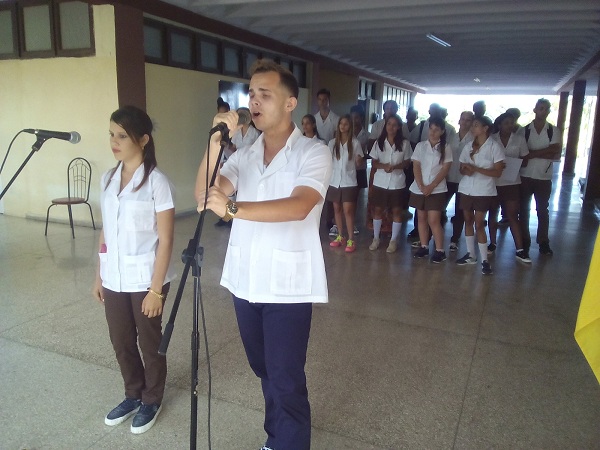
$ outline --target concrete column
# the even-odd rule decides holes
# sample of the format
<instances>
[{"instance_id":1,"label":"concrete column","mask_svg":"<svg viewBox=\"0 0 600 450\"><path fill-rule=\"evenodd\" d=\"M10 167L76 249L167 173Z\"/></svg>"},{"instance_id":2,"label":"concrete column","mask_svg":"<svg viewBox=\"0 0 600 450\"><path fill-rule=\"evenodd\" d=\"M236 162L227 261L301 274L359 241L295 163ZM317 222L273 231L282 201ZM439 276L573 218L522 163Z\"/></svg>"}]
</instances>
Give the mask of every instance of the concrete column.
<instances>
[{"instance_id":1,"label":"concrete column","mask_svg":"<svg viewBox=\"0 0 600 450\"><path fill-rule=\"evenodd\" d=\"M556 125L560 130L561 136L561 142L564 142L564 130L565 126L567 109L568 105L569 91L564 91L560 93L560 99L559 103L558 116Z\"/></svg>"},{"instance_id":2,"label":"concrete column","mask_svg":"<svg viewBox=\"0 0 600 450\"><path fill-rule=\"evenodd\" d=\"M584 200L595 200L600 199L600 82L598 88L594 124L594 129L590 155L589 160L587 174L587 180L584 195Z\"/></svg>"},{"instance_id":3,"label":"concrete column","mask_svg":"<svg viewBox=\"0 0 600 450\"><path fill-rule=\"evenodd\" d=\"M586 80L577 80L574 85L571 112L570 117L565 159L564 165L563 174L568 175L574 174L575 165L577 156L577 149L579 141L579 138L586 86Z\"/></svg>"}]
</instances>

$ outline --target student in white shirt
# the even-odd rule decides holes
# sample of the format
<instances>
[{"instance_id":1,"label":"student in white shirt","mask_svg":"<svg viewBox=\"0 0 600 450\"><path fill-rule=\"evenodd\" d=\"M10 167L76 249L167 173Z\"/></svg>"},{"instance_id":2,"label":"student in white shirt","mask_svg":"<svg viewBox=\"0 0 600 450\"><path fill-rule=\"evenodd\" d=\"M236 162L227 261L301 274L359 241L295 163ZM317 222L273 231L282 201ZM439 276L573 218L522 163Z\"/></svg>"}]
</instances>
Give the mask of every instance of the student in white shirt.
<instances>
[{"instance_id":1,"label":"student in white shirt","mask_svg":"<svg viewBox=\"0 0 600 450\"><path fill-rule=\"evenodd\" d=\"M335 137L334 134L340 117L330 110L330 100L331 94L328 89L322 88L317 93L317 101L319 109L315 115L317 128L320 136L326 143Z\"/></svg>"},{"instance_id":2,"label":"student in white shirt","mask_svg":"<svg viewBox=\"0 0 600 450\"><path fill-rule=\"evenodd\" d=\"M368 150L368 145L369 135L363 127L364 121L364 109L359 105L354 105L351 109L351 116L352 120L354 137L358 140L365 155L357 164L357 184L359 189L368 188L367 171L367 164L366 153Z\"/></svg>"},{"instance_id":3,"label":"student in white shirt","mask_svg":"<svg viewBox=\"0 0 600 450\"><path fill-rule=\"evenodd\" d=\"M332 202L336 226L339 231L335 239L329 243L331 247L345 246L345 251L350 254L356 250L356 245L353 237L357 199L358 195L357 176L356 166L364 156L360 143L354 136L352 125L352 119L350 115L344 115L339 120L335 138L329 142L333 162L332 167L332 175L325 200ZM343 236L343 218L345 218L348 239Z\"/></svg>"},{"instance_id":4,"label":"student in white shirt","mask_svg":"<svg viewBox=\"0 0 600 450\"><path fill-rule=\"evenodd\" d=\"M475 140L465 146L460 156L460 171L463 176L459 184L460 206L463 210L465 221L465 238L467 246L467 253L456 262L460 265L476 264L477 260L475 251L475 230L482 263L482 273L487 275L493 272L487 258L487 237L484 223L487 214L497 193L495 179L501 175L504 168L504 153L501 147L491 136L493 129L493 122L486 116L474 118L471 131Z\"/></svg>"},{"instance_id":5,"label":"student in white shirt","mask_svg":"<svg viewBox=\"0 0 600 450\"><path fill-rule=\"evenodd\" d=\"M446 259L444 248L444 233L441 223L441 215L446 203L446 178L452 162L452 150L446 142L446 135L445 122L442 118L432 117L429 121L429 140L418 143L412 156L414 180L409 189L411 193L408 204L417 210L419 237L421 245L414 255L415 258L422 258L429 255L430 228L434 237L435 249L431 262L440 263Z\"/></svg>"},{"instance_id":6,"label":"student in white shirt","mask_svg":"<svg viewBox=\"0 0 600 450\"><path fill-rule=\"evenodd\" d=\"M374 143L370 153L372 160L372 168L375 172L373 179L373 193L371 199L374 237L369 249L376 250L380 244L380 235L383 219L383 213L386 208L391 209L393 218L391 239L386 251L391 254L397 250L397 238L401 229L403 201L406 184L404 169L409 165L412 152L409 141L404 138L402 131L402 122L399 116L393 115L386 120L385 126L378 140Z\"/></svg>"},{"instance_id":7,"label":"student in white shirt","mask_svg":"<svg viewBox=\"0 0 600 450\"><path fill-rule=\"evenodd\" d=\"M244 147L248 147L252 145L256 140L261 133L255 128L250 116L250 112L248 108L241 107L237 109L238 115L242 115L247 116L241 128L239 133L235 133L231 138L232 147L232 151L235 151L240 148Z\"/></svg>"},{"instance_id":8,"label":"student in white shirt","mask_svg":"<svg viewBox=\"0 0 600 450\"><path fill-rule=\"evenodd\" d=\"M155 146L152 136L152 121L144 111L132 106L125 106L114 112L110 120L110 144L118 165L101 176L101 203L103 226L99 241L99 263L92 295L104 305L110 337L124 381L125 399L106 416L104 423L113 427L135 414L130 431L135 434L143 433L152 427L161 409L167 371L166 358L157 353L162 337L161 321L165 297L169 289L169 282L176 276L170 264L173 241L174 219L174 203L171 185L165 175L156 168ZM138 343L143 355L143 361L138 349Z\"/></svg>"},{"instance_id":9,"label":"student in white shirt","mask_svg":"<svg viewBox=\"0 0 600 450\"><path fill-rule=\"evenodd\" d=\"M509 181L498 178L496 180L497 200L490 211L488 217L488 225L490 237L490 243L488 252L494 252L496 248L496 238L498 226L498 212L500 205L509 224L510 228L516 248L516 256L517 260L527 263L531 262L528 252L523 247L523 243L519 220L518 216L520 204L520 194L519 189L521 182L519 174L514 181ZM506 157L524 159L529 153L527 144L523 136L518 135L513 132L515 119L510 113L504 113L497 118L496 122L499 126L499 131L491 136L500 144L504 151Z\"/></svg>"},{"instance_id":10,"label":"student in white shirt","mask_svg":"<svg viewBox=\"0 0 600 450\"><path fill-rule=\"evenodd\" d=\"M324 140L320 138L316 124L315 116L311 114L306 114L302 119L301 126L302 124L303 135L307 137L311 138L321 143L326 144Z\"/></svg>"},{"instance_id":11,"label":"student in white shirt","mask_svg":"<svg viewBox=\"0 0 600 450\"><path fill-rule=\"evenodd\" d=\"M221 282L232 294L240 334L250 366L260 380L265 403L264 428L267 434L266 447L271 449L304 450L310 449L311 419L305 369L313 303L324 303L328 301L327 282L319 230L320 215L331 174L332 157L326 146L304 136L292 121L292 112L297 107L299 90L296 79L287 69L268 60L260 59L251 67L250 94L250 108L254 122L262 134L252 146L236 153L224 164L214 186L208 190L206 208L227 219L235 217L230 236ZM195 192L199 210L203 210L206 191L206 173L214 170L221 137L218 131L210 140L210 162L207 152L199 168ZM237 130L238 117L235 111L214 117L213 124L224 122L230 130ZM237 190L237 201L230 201L228 195Z\"/></svg>"},{"instance_id":12,"label":"student in white shirt","mask_svg":"<svg viewBox=\"0 0 600 450\"><path fill-rule=\"evenodd\" d=\"M384 128L386 121L389 117L397 115L399 107L396 101L392 100L386 100L383 105L383 118L378 120L372 124L368 144L368 149L372 148L376 140L378 140L381 134L384 130ZM402 133L405 139L409 139L409 131L407 125L404 123L402 123Z\"/></svg>"},{"instance_id":13,"label":"student in white shirt","mask_svg":"<svg viewBox=\"0 0 600 450\"><path fill-rule=\"evenodd\" d=\"M455 214L452 220L452 225L453 233L450 240L449 251L452 252L457 251L464 224L464 217L462 209L459 206L459 196L458 189L459 183L462 178L460 171L460 155L465 145L474 139L470 131L474 117L473 111L463 111L460 116L459 123L459 130L448 141L453 153L453 160L447 178L447 188L446 209L453 196L455 197Z\"/></svg>"}]
</instances>

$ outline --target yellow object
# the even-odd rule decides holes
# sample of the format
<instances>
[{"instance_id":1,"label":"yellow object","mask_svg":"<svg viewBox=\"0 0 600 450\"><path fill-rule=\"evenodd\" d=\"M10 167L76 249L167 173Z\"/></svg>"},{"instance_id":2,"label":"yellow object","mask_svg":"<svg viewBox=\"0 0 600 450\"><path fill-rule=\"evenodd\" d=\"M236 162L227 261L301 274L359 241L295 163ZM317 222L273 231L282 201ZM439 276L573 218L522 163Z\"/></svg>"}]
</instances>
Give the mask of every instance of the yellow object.
<instances>
[{"instance_id":1,"label":"yellow object","mask_svg":"<svg viewBox=\"0 0 600 450\"><path fill-rule=\"evenodd\" d=\"M578 314L575 332L575 338L600 384L600 230L599 230L595 244L591 262Z\"/></svg>"}]
</instances>

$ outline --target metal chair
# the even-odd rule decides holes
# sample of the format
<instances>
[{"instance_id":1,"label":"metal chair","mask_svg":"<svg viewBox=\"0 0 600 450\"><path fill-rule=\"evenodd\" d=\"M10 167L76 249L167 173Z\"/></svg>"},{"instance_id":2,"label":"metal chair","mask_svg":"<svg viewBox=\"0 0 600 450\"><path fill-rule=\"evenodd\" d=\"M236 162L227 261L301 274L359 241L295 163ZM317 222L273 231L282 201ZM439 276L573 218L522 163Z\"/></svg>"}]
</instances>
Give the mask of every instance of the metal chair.
<instances>
[{"instance_id":1,"label":"metal chair","mask_svg":"<svg viewBox=\"0 0 600 450\"><path fill-rule=\"evenodd\" d=\"M84 158L79 157L73 159L69 164L67 169L68 189L68 197L53 199L47 211L45 235L47 235L49 212L52 207L58 205L64 205L68 207L69 219L73 238L74 240L74 228L72 214L72 205L83 204L87 204L89 208L94 230L96 230L91 206L88 201L89 199L90 185L92 172L90 163Z\"/></svg>"}]
</instances>

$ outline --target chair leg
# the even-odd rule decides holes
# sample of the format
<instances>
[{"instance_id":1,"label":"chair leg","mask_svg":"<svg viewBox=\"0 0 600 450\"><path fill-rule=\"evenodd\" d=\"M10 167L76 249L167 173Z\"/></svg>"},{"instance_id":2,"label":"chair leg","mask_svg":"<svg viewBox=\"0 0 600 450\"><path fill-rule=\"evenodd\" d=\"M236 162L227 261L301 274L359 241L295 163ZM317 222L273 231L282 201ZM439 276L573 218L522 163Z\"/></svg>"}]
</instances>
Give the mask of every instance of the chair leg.
<instances>
[{"instance_id":1,"label":"chair leg","mask_svg":"<svg viewBox=\"0 0 600 450\"><path fill-rule=\"evenodd\" d=\"M71 205L67 205L69 214L70 225L71 227L73 240L75 238L74 233L74 228L72 214L72 209Z\"/></svg>"},{"instance_id":2,"label":"chair leg","mask_svg":"<svg viewBox=\"0 0 600 450\"><path fill-rule=\"evenodd\" d=\"M49 219L49 212L51 207L55 205L53 204L52 204L48 207L47 214L45 230L45 236L47 236L48 223Z\"/></svg>"},{"instance_id":3,"label":"chair leg","mask_svg":"<svg viewBox=\"0 0 600 450\"><path fill-rule=\"evenodd\" d=\"M93 229L96 230L93 216L92 209L90 204L86 202L86 204L87 204L89 208L92 221Z\"/></svg>"}]
</instances>

